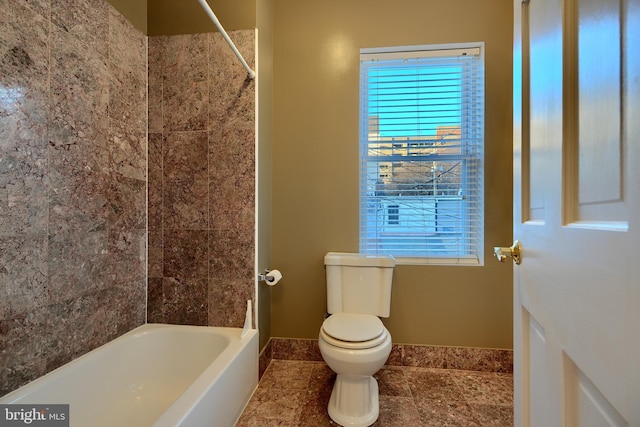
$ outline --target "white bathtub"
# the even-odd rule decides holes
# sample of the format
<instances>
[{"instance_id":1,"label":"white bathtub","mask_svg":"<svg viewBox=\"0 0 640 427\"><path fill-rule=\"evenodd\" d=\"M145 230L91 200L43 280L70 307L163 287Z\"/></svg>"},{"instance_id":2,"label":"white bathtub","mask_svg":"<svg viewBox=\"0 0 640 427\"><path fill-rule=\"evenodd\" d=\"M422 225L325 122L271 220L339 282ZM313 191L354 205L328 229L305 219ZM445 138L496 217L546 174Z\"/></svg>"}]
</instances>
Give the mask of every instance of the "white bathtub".
<instances>
[{"instance_id":1,"label":"white bathtub","mask_svg":"<svg viewBox=\"0 0 640 427\"><path fill-rule=\"evenodd\" d=\"M75 427L98 426L172 427L177 426L193 427L204 426L229 427L235 424L258 382L258 336L256 330L251 330L241 339L242 329L152 324L139 327L32 382L0 398L0 403L33 404L70 404L70 425Z\"/></svg>"}]
</instances>

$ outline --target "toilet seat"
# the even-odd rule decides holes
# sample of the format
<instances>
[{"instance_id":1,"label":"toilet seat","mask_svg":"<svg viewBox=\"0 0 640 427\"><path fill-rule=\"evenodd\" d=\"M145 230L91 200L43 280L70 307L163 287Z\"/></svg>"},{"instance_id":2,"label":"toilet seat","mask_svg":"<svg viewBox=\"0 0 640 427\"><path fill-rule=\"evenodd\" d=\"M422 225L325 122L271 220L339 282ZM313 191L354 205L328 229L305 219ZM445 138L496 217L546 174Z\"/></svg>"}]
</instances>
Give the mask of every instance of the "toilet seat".
<instances>
[{"instance_id":1,"label":"toilet seat","mask_svg":"<svg viewBox=\"0 0 640 427\"><path fill-rule=\"evenodd\" d=\"M345 313L336 313L326 319L323 323L320 333L321 336L327 343L336 347L347 349L366 349L378 346L384 342L388 334L387 330L377 316L361 314Z\"/></svg>"}]
</instances>

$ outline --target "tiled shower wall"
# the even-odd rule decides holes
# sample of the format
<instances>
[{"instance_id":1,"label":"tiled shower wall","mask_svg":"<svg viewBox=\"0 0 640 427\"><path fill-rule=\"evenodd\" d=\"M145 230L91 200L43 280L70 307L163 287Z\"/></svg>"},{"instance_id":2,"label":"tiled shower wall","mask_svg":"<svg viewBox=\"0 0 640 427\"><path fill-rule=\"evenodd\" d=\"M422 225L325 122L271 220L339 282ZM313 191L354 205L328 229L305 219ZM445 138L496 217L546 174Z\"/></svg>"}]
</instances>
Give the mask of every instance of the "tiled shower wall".
<instances>
[{"instance_id":1,"label":"tiled shower wall","mask_svg":"<svg viewBox=\"0 0 640 427\"><path fill-rule=\"evenodd\" d=\"M247 79L247 74L219 33L149 37L149 253L148 322L238 327L243 325L247 300L254 300L255 284L255 81ZM241 30L228 33L249 64L253 67L255 50L255 31Z\"/></svg>"},{"instance_id":2,"label":"tiled shower wall","mask_svg":"<svg viewBox=\"0 0 640 427\"><path fill-rule=\"evenodd\" d=\"M105 1L98 0L0 0L0 396L145 322L147 106L147 39Z\"/></svg>"}]
</instances>

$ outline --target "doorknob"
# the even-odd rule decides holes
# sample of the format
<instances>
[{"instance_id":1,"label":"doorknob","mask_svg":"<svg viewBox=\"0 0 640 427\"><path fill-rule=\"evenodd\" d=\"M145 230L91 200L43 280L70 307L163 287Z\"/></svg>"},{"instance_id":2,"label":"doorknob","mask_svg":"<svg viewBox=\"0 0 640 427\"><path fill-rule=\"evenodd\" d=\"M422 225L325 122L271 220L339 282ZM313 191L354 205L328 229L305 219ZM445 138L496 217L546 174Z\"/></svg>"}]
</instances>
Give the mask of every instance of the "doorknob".
<instances>
[{"instance_id":1,"label":"doorknob","mask_svg":"<svg viewBox=\"0 0 640 427\"><path fill-rule=\"evenodd\" d=\"M515 240L513 245L510 247L494 247L494 255L498 261L503 262L505 261L507 257L511 257L514 263L518 265L521 263L521 245L519 241Z\"/></svg>"}]
</instances>

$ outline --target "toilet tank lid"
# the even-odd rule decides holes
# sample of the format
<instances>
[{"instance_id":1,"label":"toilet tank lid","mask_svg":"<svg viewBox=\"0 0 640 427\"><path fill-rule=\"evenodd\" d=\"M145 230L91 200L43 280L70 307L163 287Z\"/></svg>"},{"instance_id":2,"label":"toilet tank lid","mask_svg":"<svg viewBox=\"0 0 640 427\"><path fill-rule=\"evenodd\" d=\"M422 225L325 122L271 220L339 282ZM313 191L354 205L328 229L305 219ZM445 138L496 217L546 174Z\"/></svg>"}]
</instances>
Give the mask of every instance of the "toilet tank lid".
<instances>
[{"instance_id":1,"label":"toilet tank lid","mask_svg":"<svg viewBox=\"0 0 640 427\"><path fill-rule=\"evenodd\" d=\"M370 255L355 253L350 253L330 252L325 255L324 260L324 265L343 265L361 267L368 267L372 266L377 267L395 267L395 258L390 255Z\"/></svg>"}]
</instances>

